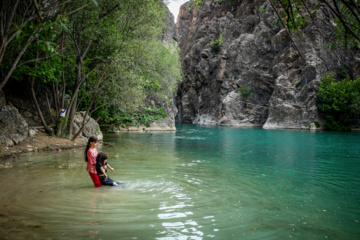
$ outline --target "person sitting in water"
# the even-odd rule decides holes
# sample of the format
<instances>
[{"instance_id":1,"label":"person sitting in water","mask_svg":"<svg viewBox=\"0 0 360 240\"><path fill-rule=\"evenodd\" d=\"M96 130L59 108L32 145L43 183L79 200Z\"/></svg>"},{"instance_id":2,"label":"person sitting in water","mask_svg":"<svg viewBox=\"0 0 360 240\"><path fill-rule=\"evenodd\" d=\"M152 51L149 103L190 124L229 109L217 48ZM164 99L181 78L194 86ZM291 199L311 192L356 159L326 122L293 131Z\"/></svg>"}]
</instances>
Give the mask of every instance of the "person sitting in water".
<instances>
[{"instance_id":1,"label":"person sitting in water","mask_svg":"<svg viewBox=\"0 0 360 240\"><path fill-rule=\"evenodd\" d=\"M111 171L115 172L115 171L107 162L107 155L104 153L99 153L96 159L96 170L99 177L99 179L102 185L118 186L118 184L107 176L106 172L107 172L106 168L108 167Z\"/></svg>"}]
</instances>

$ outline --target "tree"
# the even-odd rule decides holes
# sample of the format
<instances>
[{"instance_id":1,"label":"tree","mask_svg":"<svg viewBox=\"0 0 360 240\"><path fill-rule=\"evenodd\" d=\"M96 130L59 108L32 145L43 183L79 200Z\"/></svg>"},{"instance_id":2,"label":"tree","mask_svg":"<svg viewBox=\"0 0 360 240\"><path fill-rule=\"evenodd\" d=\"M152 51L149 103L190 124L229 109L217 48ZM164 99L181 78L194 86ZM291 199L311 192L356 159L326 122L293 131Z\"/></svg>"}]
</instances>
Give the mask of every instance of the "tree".
<instances>
[{"instance_id":1,"label":"tree","mask_svg":"<svg viewBox=\"0 0 360 240\"><path fill-rule=\"evenodd\" d=\"M138 39L134 40L129 47L124 49L109 70L108 78L99 90L98 99L98 104L108 102L110 104L95 112L95 116L99 118L100 123L107 126L112 125L120 125L127 126L132 123L137 126L142 125L147 126L148 121L153 121L166 116L163 109L146 105L146 99L156 100L157 99L162 102L169 102L173 92L174 92L181 75L181 69L178 61L179 57L177 47L173 44L165 44L155 37ZM109 99L109 95L114 97Z\"/></svg>"},{"instance_id":2,"label":"tree","mask_svg":"<svg viewBox=\"0 0 360 240\"><path fill-rule=\"evenodd\" d=\"M71 128L75 112L77 111L77 101L79 92L81 85L85 83L87 89L92 88L86 111L88 115L92 106L95 102L100 88L108 78L106 74L116 59L129 49L136 49L137 45L141 44L145 44L155 38L159 38L165 19L165 13L160 1L156 0L138 1L140 0L134 0L130 1L108 1L100 2L98 7L87 8L86 10L73 15L70 19L72 23L67 32L71 40L76 53L75 81L70 104L71 111L68 111L70 119L70 128ZM134 57L126 58L130 73L133 65ZM146 64L151 59L140 59ZM79 134L81 129L75 134L74 139Z\"/></svg>"},{"instance_id":3,"label":"tree","mask_svg":"<svg viewBox=\"0 0 360 240\"><path fill-rule=\"evenodd\" d=\"M36 95L35 86L36 85L38 89L43 89L53 83L60 79L61 73L61 58L57 55L51 56L50 53L53 49L38 37L37 41L30 45L30 49L24 55L23 59L25 62L18 65L17 70L13 73L13 78L15 78L19 81L25 82L29 81L29 87L34 105L42 124L47 132L52 135L53 129L49 127L40 108ZM51 113L51 108L48 96L45 90L48 107L49 112ZM26 60L31 59L28 61Z\"/></svg>"},{"instance_id":4,"label":"tree","mask_svg":"<svg viewBox=\"0 0 360 240\"><path fill-rule=\"evenodd\" d=\"M352 81L348 77L340 81L336 81L334 73L331 73L323 77L322 81L317 94L316 104L320 112L326 121L325 128L333 130L350 130L355 120L360 117L360 75L356 80Z\"/></svg>"},{"instance_id":5,"label":"tree","mask_svg":"<svg viewBox=\"0 0 360 240\"><path fill-rule=\"evenodd\" d=\"M23 45L28 41L29 35L34 37L16 64L13 77L19 80L28 79L35 106L39 116L48 132L52 131L42 116L42 112L37 103L36 90L44 87L52 89L55 104L56 112L65 107L64 97L67 93L71 98L65 118L58 118L56 122L57 136L72 135L72 124L76 111L85 110L88 117L95 112L100 119L107 108L118 109L114 114L135 114L139 107L143 109L144 119L155 119L149 115L163 116L163 112L144 106L144 99L150 94L165 98L166 92L173 91L180 76L177 49L166 45L160 41L167 20L164 6L160 0L136 0L122 1L118 0L58 1L52 11L45 13L39 1L33 0L29 6L33 11L35 17L28 26L14 28L19 37L10 42L7 46L6 55L21 50ZM6 69L13 64L12 59L8 57L1 65L2 69ZM73 140L79 135L86 123L85 120L78 132L74 135Z\"/></svg>"},{"instance_id":6,"label":"tree","mask_svg":"<svg viewBox=\"0 0 360 240\"><path fill-rule=\"evenodd\" d=\"M60 15L54 14L61 6L60 1L54 0L43 0L38 1L34 0L30 1L10 0L5 1L1 1L0 16L0 64L1 68L0 83L0 91L3 88L15 70L20 60L30 45L40 34L44 34L45 32L49 32L50 26L59 21ZM15 40L17 44L12 44L13 48L9 51L10 43L14 42ZM6 55L6 62L3 61Z\"/></svg>"},{"instance_id":7,"label":"tree","mask_svg":"<svg viewBox=\"0 0 360 240\"><path fill-rule=\"evenodd\" d=\"M118 43L119 49L110 61L110 65L104 65L106 73L104 76L101 71L96 71L97 77L86 82L85 90L80 92L82 96L81 97L86 104L81 104L79 108L86 108L88 113L96 112L97 116L105 122L117 122L121 117L125 113L132 115L140 108L146 109L145 116L155 112L148 109L144 104L144 99L151 93L163 99L167 98L166 94L175 90L176 84L180 77L180 68L177 49L173 46L167 45L160 41L165 26L164 24L167 20L164 7L160 1L135 1L122 5L117 23L118 25L117 29L122 31L115 37L116 42L112 44L113 48ZM97 89L91 95L89 89ZM105 106L105 109L98 109ZM164 116L161 113L157 116ZM157 89L152 87L157 85ZM142 14L135 14L137 12Z\"/></svg>"},{"instance_id":8,"label":"tree","mask_svg":"<svg viewBox=\"0 0 360 240\"><path fill-rule=\"evenodd\" d=\"M360 6L357 0L331 0L333 1L326 0L316 1L302 0L298 1L292 0L278 0L280 1L269 0L272 8L276 13L281 24L287 31L290 37L293 32L297 33L301 37L303 37L302 29L309 24L313 24L317 29L323 38L327 39L332 36L324 36L327 34L324 34L325 29L332 29L334 33L335 41L330 45L330 49L336 46L337 43L344 46L360 48Z\"/></svg>"}]
</instances>

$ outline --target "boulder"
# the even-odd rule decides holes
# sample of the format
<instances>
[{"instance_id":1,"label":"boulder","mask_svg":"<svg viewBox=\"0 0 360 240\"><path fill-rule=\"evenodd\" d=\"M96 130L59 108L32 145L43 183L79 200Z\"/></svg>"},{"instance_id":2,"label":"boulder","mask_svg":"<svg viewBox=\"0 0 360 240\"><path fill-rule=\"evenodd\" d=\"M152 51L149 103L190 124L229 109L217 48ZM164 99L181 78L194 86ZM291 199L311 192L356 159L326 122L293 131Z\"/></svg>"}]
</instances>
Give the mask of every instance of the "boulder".
<instances>
[{"instance_id":1,"label":"boulder","mask_svg":"<svg viewBox=\"0 0 360 240\"><path fill-rule=\"evenodd\" d=\"M32 137L36 135L37 133L35 130L31 129L29 131L29 136Z\"/></svg>"},{"instance_id":2,"label":"boulder","mask_svg":"<svg viewBox=\"0 0 360 240\"><path fill-rule=\"evenodd\" d=\"M17 109L17 108L6 105L8 106L3 106L0 111L0 127L1 131L0 136L0 142L4 143L7 146L12 146L15 144L17 144L26 138L28 134L28 125L24 118L20 115Z\"/></svg>"},{"instance_id":3,"label":"boulder","mask_svg":"<svg viewBox=\"0 0 360 240\"><path fill-rule=\"evenodd\" d=\"M103 134L100 129L100 127L96 120L87 116L86 117L85 122L86 124L81 134L79 135L89 139L90 136L95 136L97 137L99 141L103 140ZM82 126L86 111L76 112L75 117L72 132L74 134L78 133L77 132L80 128Z\"/></svg>"}]
</instances>

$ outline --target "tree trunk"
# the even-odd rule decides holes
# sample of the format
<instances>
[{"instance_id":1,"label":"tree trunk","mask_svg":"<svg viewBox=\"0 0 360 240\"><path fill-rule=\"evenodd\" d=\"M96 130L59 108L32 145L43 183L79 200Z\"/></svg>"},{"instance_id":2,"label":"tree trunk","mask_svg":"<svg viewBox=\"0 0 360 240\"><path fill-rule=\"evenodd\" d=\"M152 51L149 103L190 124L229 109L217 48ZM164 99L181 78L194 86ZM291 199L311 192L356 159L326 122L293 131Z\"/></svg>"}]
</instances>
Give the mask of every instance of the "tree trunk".
<instances>
[{"instance_id":1,"label":"tree trunk","mask_svg":"<svg viewBox=\"0 0 360 240\"><path fill-rule=\"evenodd\" d=\"M110 61L110 62L102 74L100 78L99 78L94 90L93 91L92 98L90 103L85 114L85 116L82 125L78 131L71 140L73 141L77 138L84 128L87 123L87 121L85 124L86 116L89 115L89 119L90 121L91 114L89 114L91 108L95 101L95 98L101 83L103 78L105 74L108 70L112 63L112 61Z\"/></svg>"},{"instance_id":2,"label":"tree trunk","mask_svg":"<svg viewBox=\"0 0 360 240\"><path fill-rule=\"evenodd\" d=\"M82 125L80 128L71 140L74 141L75 141L75 140L80 134L83 130L86 125L90 120L91 116L89 113L92 106L94 102L95 98L96 92L94 92L93 95L92 99L88 107L83 120ZM86 122L86 117L89 116L89 120L87 121Z\"/></svg>"},{"instance_id":3,"label":"tree trunk","mask_svg":"<svg viewBox=\"0 0 360 240\"><path fill-rule=\"evenodd\" d=\"M34 104L40 119L44 127L46 132L50 134L54 133L53 132L53 130L47 125L40 108L37 100L35 92L34 87L35 78L33 77L30 81L30 83L31 87L30 87L33 100Z\"/></svg>"},{"instance_id":4,"label":"tree trunk","mask_svg":"<svg viewBox=\"0 0 360 240\"><path fill-rule=\"evenodd\" d=\"M73 125L74 120L77 108L77 102L79 90L82 82L82 60L83 60L81 56L77 56L76 60L75 75L76 73L75 78L76 83L74 91L73 90L72 102L69 114L70 121L69 122L69 139L71 138Z\"/></svg>"},{"instance_id":5,"label":"tree trunk","mask_svg":"<svg viewBox=\"0 0 360 240\"><path fill-rule=\"evenodd\" d=\"M61 46L62 56L62 63L63 67L62 74L62 89L61 104L61 108L64 108L65 107L64 98L65 100L66 86L65 76L64 67L64 47L65 33L63 29L62 34L62 42Z\"/></svg>"},{"instance_id":6,"label":"tree trunk","mask_svg":"<svg viewBox=\"0 0 360 240\"><path fill-rule=\"evenodd\" d=\"M47 104L49 113L51 117L53 125L55 122L53 116L52 118L51 106L48 96L47 92L46 94L45 92L46 96Z\"/></svg>"},{"instance_id":7,"label":"tree trunk","mask_svg":"<svg viewBox=\"0 0 360 240\"><path fill-rule=\"evenodd\" d=\"M61 100L59 104L60 105L59 108L60 109L64 109L65 107L65 103L64 98L65 100L66 86L64 68L64 57L63 53L64 49L64 41L65 37L64 30L62 32L62 41L61 45L62 57L62 64L63 68L62 73L62 91ZM63 129L63 128L65 129L64 125L67 123L65 122L67 118L62 118L60 117L58 122L58 126L56 136L59 137L62 135ZM59 112L59 110L58 109L58 114Z\"/></svg>"},{"instance_id":8,"label":"tree trunk","mask_svg":"<svg viewBox=\"0 0 360 240\"><path fill-rule=\"evenodd\" d=\"M9 42L8 41L9 34L12 24L18 5L20 1L16 0L16 1L6 3L5 1L1 1L1 5L2 5L0 12L0 19L1 17L0 26L0 43L1 41L0 48L0 64L2 64L2 62L7 46Z\"/></svg>"},{"instance_id":9,"label":"tree trunk","mask_svg":"<svg viewBox=\"0 0 360 240\"><path fill-rule=\"evenodd\" d=\"M71 139L73 126L76 112L76 108L78 95L78 90L75 94L74 92L74 99L73 104L70 110L69 115L69 127L68 125L69 133L69 139Z\"/></svg>"}]
</instances>

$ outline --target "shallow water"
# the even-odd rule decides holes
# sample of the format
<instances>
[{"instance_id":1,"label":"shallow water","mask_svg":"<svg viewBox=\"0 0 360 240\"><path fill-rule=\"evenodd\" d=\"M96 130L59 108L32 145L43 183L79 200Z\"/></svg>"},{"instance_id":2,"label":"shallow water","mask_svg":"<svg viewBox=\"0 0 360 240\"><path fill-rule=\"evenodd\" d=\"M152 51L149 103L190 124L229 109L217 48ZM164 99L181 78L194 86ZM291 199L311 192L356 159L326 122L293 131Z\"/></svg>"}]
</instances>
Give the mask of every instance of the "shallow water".
<instances>
[{"instance_id":1,"label":"shallow water","mask_svg":"<svg viewBox=\"0 0 360 240\"><path fill-rule=\"evenodd\" d=\"M109 162L117 172L108 172L111 178L124 184L120 188L104 186L95 190L87 172L81 150L45 153L31 153L9 161L1 162L5 167L0 168L0 239L167 239L337 239L360 239L360 132L343 133L253 129L190 125L177 125L178 132L105 134L105 141L114 143L116 147L99 147L99 151L107 153Z\"/></svg>"}]
</instances>

